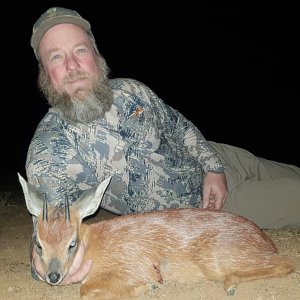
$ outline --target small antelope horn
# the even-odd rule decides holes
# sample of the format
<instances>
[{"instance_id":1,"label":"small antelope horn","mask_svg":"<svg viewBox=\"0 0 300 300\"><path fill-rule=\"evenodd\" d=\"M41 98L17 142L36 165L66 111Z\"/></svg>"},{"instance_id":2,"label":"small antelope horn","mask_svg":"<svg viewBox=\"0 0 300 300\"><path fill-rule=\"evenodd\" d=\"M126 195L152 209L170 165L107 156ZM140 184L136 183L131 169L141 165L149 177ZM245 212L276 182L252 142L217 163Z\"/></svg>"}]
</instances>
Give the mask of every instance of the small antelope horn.
<instances>
[{"instance_id":1,"label":"small antelope horn","mask_svg":"<svg viewBox=\"0 0 300 300\"><path fill-rule=\"evenodd\" d=\"M65 217L66 223L69 223L70 221L70 216L69 203L67 197L65 200Z\"/></svg>"},{"instance_id":2,"label":"small antelope horn","mask_svg":"<svg viewBox=\"0 0 300 300\"><path fill-rule=\"evenodd\" d=\"M44 199L43 204L43 222L45 222L46 223L48 218L47 217L47 201L48 200Z\"/></svg>"}]
</instances>

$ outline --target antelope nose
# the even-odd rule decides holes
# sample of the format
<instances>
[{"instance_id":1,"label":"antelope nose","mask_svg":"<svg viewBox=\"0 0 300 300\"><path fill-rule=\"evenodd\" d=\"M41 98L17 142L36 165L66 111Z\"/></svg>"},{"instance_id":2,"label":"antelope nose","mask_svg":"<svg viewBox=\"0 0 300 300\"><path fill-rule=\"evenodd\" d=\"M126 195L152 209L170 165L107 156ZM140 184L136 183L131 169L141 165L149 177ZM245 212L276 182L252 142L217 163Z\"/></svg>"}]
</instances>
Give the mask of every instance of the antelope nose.
<instances>
[{"instance_id":1,"label":"antelope nose","mask_svg":"<svg viewBox=\"0 0 300 300\"><path fill-rule=\"evenodd\" d=\"M58 282L59 282L60 278L60 274L56 272L53 272L49 274L48 277L50 281L50 283L54 284Z\"/></svg>"}]
</instances>

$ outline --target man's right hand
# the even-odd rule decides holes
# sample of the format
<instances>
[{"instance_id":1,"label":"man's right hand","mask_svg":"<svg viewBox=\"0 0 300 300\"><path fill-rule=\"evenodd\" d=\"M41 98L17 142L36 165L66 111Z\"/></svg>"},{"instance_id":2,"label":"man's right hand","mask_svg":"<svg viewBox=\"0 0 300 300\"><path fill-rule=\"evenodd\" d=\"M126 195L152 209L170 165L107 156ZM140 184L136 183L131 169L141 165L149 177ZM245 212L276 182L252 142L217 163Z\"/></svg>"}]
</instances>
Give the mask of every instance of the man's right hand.
<instances>
[{"instance_id":1,"label":"man's right hand","mask_svg":"<svg viewBox=\"0 0 300 300\"><path fill-rule=\"evenodd\" d=\"M82 265L81 266L85 250L85 246L83 242L82 241L79 245L77 252L76 252L74 260L68 272L60 284L61 285L66 285L70 284L79 283L83 281L84 279L88 274L91 269L92 265L92 260L90 259L86 260L84 264ZM32 262L34 265L35 270L40 279L45 281L45 272L42 265L40 257L36 251L36 247L32 247Z\"/></svg>"}]
</instances>

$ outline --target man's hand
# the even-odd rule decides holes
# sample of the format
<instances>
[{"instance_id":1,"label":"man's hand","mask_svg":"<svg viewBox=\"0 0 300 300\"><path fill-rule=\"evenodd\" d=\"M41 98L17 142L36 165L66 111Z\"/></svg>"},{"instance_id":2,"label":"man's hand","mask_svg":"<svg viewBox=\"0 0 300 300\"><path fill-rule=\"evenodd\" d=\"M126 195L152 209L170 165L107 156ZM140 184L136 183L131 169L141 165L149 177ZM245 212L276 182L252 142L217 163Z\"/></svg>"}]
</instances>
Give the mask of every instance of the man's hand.
<instances>
[{"instance_id":1,"label":"man's hand","mask_svg":"<svg viewBox=\"0 0 300 300\"><path fill-rule=\"evenodd\" d=\"M222 209L228 194L228 191L226 178L224 173L221 174L208 172L205 177L204 179L203 190L203 208L206 209L213 209L218 210Z\"/></svg>"},{"instance_id":2,"label":"man's hand","mask_svg":"<svg viewBox=\"0 0 300 300\"><path fill-rule=\"evenodd\" d=\"M68 272L65 277L60 284L61 285L66 285L81 282L88 274L91 269L92 265L92 261L93 260L89 259L82 265L81 265L83 258L85 250L85 246L83 242L82 241L79 245L77 252L76 252L74 260ZM35 269L37 273L40 278L41 279L45 281L45 272L42 265L40 258L34 246L32 249L32 259Z\"/></svg>"}]
</instances>

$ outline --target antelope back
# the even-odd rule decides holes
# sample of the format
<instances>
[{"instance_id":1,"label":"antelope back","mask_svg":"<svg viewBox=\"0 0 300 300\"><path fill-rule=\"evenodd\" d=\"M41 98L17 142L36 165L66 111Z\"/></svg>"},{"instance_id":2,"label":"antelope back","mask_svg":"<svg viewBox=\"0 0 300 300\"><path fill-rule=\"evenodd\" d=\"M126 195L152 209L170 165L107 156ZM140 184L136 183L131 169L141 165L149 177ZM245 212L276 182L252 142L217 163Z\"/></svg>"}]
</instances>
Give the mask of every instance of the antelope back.
<instances>
[{"instance_id":1,"label":"antelope back","mask_svg":"<svg viewBox=\"0 0 300 300\"><path fill-rule=\"evenodd\" d=\"M84 192L76 201L72 206L69 206L67 199L62 207L54 206L47 202L43 195L39 192L19 174L18 174L25 198L27 209L37 220L34 237L34 242L44 268L46 275L46 281L50 284L59 284L67 273L72 263L78 246L80 242L79 237L80 226L84 218L96 212L101 202L104 193L109 183L111 178L106 179L96 187Z\"/></svg>"}]
</instances>

